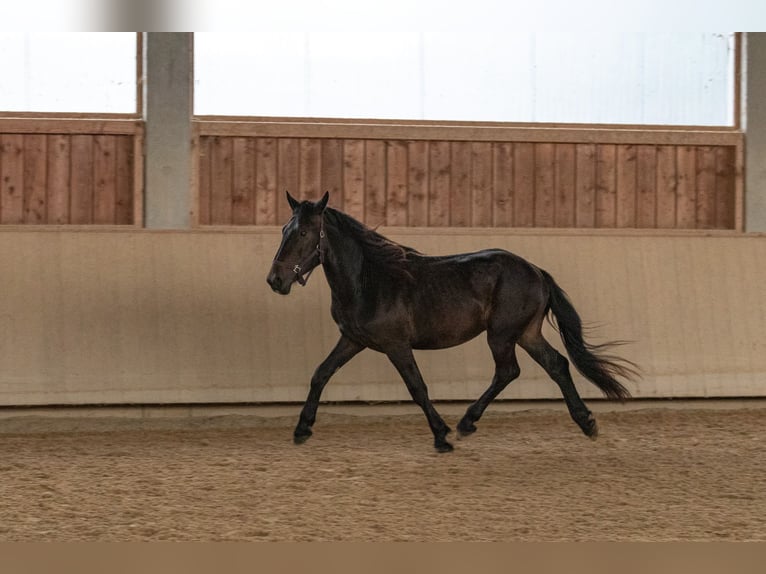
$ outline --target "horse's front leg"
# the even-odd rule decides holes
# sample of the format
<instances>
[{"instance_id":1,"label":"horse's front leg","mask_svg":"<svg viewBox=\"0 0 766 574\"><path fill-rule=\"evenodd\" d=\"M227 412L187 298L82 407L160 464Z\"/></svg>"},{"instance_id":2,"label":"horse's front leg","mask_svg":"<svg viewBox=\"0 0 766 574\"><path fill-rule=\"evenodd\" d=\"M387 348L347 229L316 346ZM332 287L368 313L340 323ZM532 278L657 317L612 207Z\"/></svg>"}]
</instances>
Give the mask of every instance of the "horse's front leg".
<instances>
[{"instance_id":1,"label":"horse's front leg","mask_svg":"<svg viewBox=\"0 0 766 574\"><path fill-rule=\"evenodd\" d=\"M435 409L428 395L428 390L413 356L410 347L386 353L390 360L394 365L404 381L414 401L421 407L425 414L434 436L434 446L438 452L449 452L453 450L453 446L446 440L446 436L451 430Z\"/></svg>"},{"instance_id":2,"label":"horse's front leg","mask_svg":"<svg viewBox=\"0 0 766 574\"><path fill-rule=\"evenodd\" d=\"M327 357L317 368L312 377L309 392L294 432L294 443L300 444L306 441L312 434L311 428L315 421L319 401L323 390L332 375L352 358L366 347L354 342L342 335L339 341Z\"/></svg>"}]
</instances>

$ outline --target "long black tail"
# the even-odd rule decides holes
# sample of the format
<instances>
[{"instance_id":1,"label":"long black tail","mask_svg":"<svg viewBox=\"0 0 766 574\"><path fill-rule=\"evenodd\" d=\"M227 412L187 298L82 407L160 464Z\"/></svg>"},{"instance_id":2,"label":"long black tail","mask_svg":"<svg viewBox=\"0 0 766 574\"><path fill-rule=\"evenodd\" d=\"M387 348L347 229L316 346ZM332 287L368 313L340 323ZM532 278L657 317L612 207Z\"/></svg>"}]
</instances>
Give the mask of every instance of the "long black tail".
<instances>
[{"instance_id":1,"label":"long black tail","mask_svg":"<svg viewBox=\"0 0 766 574\"><path fill-rule=\"evenodd\" d=\"M623 400L631 397L630 392L617 380L618 376L628 380L638 379L638 368L634 363L613 355L606 354L602 352L622 343L612 342L596 345L587 343L584 339L582 321L567 295L547 272L540 270L550 290L549 309L555 319L555 323L551 321L557 328L568 353L577 370L600 389L607 398Z\"/></svg>"}]
</instances>

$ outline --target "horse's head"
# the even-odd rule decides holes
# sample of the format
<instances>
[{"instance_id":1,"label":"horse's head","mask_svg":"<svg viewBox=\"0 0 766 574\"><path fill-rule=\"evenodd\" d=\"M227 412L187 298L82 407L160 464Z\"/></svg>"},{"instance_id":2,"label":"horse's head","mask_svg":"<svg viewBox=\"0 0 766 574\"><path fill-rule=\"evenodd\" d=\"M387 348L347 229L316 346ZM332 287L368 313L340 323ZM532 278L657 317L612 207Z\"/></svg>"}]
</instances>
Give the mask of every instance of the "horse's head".
<instances>
[{"instance_id":1,"label":"horse's head","mask_svg":"<svg viewBox=\"0 0 766 574\"><path fill-rule=\"evenodd\" d=\"M298 281L301 285L305 285L308 275L321 262L320 239L323 233L322 217L329 198L329 193L325 193L321 200L316 202L306 201L300 202L293 198L287 191L287 199L292 210L292 216L283 228L283 235L281 243L275 255L271 269L267 277L267 282L275 292L285 295L289 293L293 282Z\"/></svg>"}]
</instances>

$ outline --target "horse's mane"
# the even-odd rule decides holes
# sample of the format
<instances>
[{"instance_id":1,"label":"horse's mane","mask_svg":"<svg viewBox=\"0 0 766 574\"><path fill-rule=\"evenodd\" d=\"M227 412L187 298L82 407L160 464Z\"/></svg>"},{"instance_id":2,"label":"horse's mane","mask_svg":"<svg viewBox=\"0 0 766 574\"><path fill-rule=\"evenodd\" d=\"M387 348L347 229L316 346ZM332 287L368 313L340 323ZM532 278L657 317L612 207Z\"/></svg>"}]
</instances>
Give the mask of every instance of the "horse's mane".
<instances>
[{"instance_id":1,"label":"horse's mane","mask_svg":"<svg viewBox=\"0 0 766 574\"><path fill-rule=\"evenodd\" d=\"M326 223L336 228L345 235L352 237L361 249L366 263L373 268L384 270L388 274L412 280L408 256L412 254L420 254L415 249L400 244L389 239L350 216L333 208L326 208L325 213Z\"/></svg>"}]
</instances>

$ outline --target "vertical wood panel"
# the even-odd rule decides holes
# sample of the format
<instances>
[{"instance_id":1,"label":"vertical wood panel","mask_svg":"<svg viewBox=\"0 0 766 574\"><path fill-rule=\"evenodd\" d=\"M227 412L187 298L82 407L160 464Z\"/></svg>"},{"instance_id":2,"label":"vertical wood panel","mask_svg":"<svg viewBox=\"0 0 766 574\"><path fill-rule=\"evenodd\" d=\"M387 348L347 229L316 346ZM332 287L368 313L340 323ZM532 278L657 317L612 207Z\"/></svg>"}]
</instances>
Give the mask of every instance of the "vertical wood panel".
<instances>
[{"instance_id":1,"label":"vertical wood panel","mask_svg":"<svg viewBox=\"0 0 766 574\"><path fill-rule=\"evenodd\" d=\"M306 199L314 201L318 200L321 196L321 141L318 139L299 139L299 145L300 149L299 154L299 187L298 192L300 199Z\"/></svg>"},{"instance_id":2,"label":"vertical wood panel","mask_svg":"<svg viewBox=\"0 0 766 574\"><path fill-rule=\"evenodd\" d=\"M616 182L616 226L621 228L636 227L637 176L637 151L635 145L617 145Z\"/></svg>"},{"instance_id":3,"label":"vertical wood panel","mask_svg":"<svg viewBox=\"0 0 766 574\"><path fill-rule=\"evenodd\" d=\"M696 224L696 211L697 207L696 188L696 149L692 146L679 146L676 151L677 155L677 159L678 173L677 177L678 181L676 202L677 214L676 225L680 228L694 228Z\"/></svg>"},{"instance_id":4,"label":"vertical wood panel","mask_svg":"<svg viewBox=\"0 0 766 574\"><path fill-rule=\"evenodd\" d=\"M672 146L657 146L656 154L657 164L657 227L662 228L673 228L676 224L676 199L677 179L676 156L676 148Z\"/></svg>"},{"instance_id":5,"label":"vertical wood panel","mask_svg":"<svg viewBox=\"0 0 766 574\"><path fill-rule=\"evenodd\" d=\"M232 223L232 214L233 148L233 138L213 137L211 144L211 204L210 208L211 224L216 225L227 225Z\"/></svg>"},{"instance_id":6,"label":"vertical wood panel","mask_svg":"<svg viewBox=\"0 0 766 574\"><path fill-rule=\"evenodd\" d=\"M450 171L449 226L464 227L471 225L471 164L472 160L471 151L471 144L467 142L452 142L450 149Z\"/></svg>"},{"instance_id":7,"label":"vertical wood panel","mask_svg":"<svg viewBox=\"0 0 766 574\"><path fill-rule=\"evenodd\" d=\"M256 224L263 225L275 225L279 223L277 219L278 202L286 202L284 191L278 190L277 144L275 138L257 138L255 146L256 177L255 188L255 197L256 211L255 216Z\"/></svg>"},{"instance_id":8,"label":"vertical wood panel","mask_svg":"<svg viewBox=\"0 0 766 574\"><path fill-rule=\"evenodd\" d=\"M71 140L71 188L70 211L70 224L88 224L93 222L93 136L87 135L72 135Z\"/></svg>"},{"instance_id":9,"label":"vertical wood panel","mask_svg":"<svg viewBox=\"0 0 766 574\"><path fill-rule=\"evenodd\" d=\"M596 218L596 144L576 144L575 148L576 160L575 205L575 226L589 228L595 226Z\"/></svg>"},{"instance_id":10,"label":"vertical wood panel","mask_svg":"<svg viewBox=\"0 0 766 574\"><path fill-rule=\"evenodd\" d=\"M370 226L375 227L385 223L386 217L386 146L384 141L376 140L368 140L365 145L365 222Z\"/></svg>"},{"instance_id":11,"label":"vertical wood panel","mask_svg":"<svg viewBox=\"0 0 766 574\"><path fill-rule=\"evenodd\" d=\"M344 159L343 188L343 201L341 209L354 218L364 221L364 197L365 175L364 171L365 165L365 140L345 140L343 155Z\"/></svg>"},{"instance_id":12,"label":"vertical wood panel","mask_svg":"<svg viewBox=\"0 0 766 574\"><path fill-rule=\"evenodd\" d=\"M649 145L638 145L636 152L636 162L637 166L636 183L637 202L636 217L636 225L640 228L652 228L656 226L657 180L657 159L655 146Z\"/></svg>"},{"instance_id":13,"label":"vertical wood panel","mask_svg":"<svg viewBox=\"0 0 766 574\"><path fill-rule=\"evenodd\" d=\"M736 222L736 182L735 178L736 164L736 157L735 148L731 147L717 147L716 152L716 227L724 229L734 229Z\"/></svg>"},{"instance_id":14,"label":"vertical wood panel","mask_svg":"<svg viewBox=\"0 0 766 574\"><path fill-rule=\"evenodd\" d=\"M471 177L472 209L471 226L488 227L493 225L493 217L492 213L493 207L493 148L490 143L475 142L471 144Z\"/></svg>"},{"instance_id":15,"label":"vertical wood panel","mask_svg":"<svg viewBox=\"0 0 766 574\"><path fill-rule=\"evenodd\" d=\"M407 207L408 197L408 146L406 141L386 141L387 164L386 185L386 225L399 226L408 226L408 211Z\"/></svg>"},{"instance_id":16,"label":"vertical wood panel","mask_svg":"<svg viewBox=\"0 0 766 574\"><path fill-rule=\"evenodd\" d=\"M696 185L697 189L696 206L696 220L695 227L702 229L716 228L716 154L714 148L707 146L697 147Z\"/></svg>"},{"instance_id":17,"label":"vertical wood panel","mask_svg":"<svg viewBox=\"0 0 766 574\"><path fill-rule=\"evenodd\" d=\"M134 138L130 136L119 136L116 141L116 173L115 206L115 224L134 224Z\"/></svg>"},{"instance_id":18,"label":"vertical wood panel","mask_svg":"<svg viewBox=\"0 0 766 574\"><path fill-rule=\"evenodd\" d=\"M514 145L510 143L495 143L493 147L493 164L492 183L494 195L492 225L499 227L511 227L514 223L514 212L513 208L514 200L513 165Z\"/></svg>"},{"instance_id":19,"label":"vertical wood panel","mask_svg":"<svg viewBox=\"0 0 766 574\"><path fill-rule=\"evenodd\" d=\"M285 191L289 191L293 196L300 200L300 188L299 159L300 153L299 140L292 138L279 138L277 141L277 187L279 195L276 204L276 218L278 224L282 224L289 220L291 216L291 210L284 196Z\"/></svg>"},{"instance_id":20,"label":"vertical wood panel","mask_svg":"<svg viewBox=\"0 0 766 574\"><path fill-rule=\"evenodd\" d=\"M574 144L558 144L556 148L555 165L555 227L574 227L576 220L575 192L576 180L576 160Z\"/></svg>"},{"instance_id":21,"label":"vertical wood panel","mask_svg":"<svg viewBox=\"0 0 766 574\"><path fill-rule=\"evenodd\" d=\"M23 176L24 186L24 222L31 224L47 224L47 139L46 135L29 134L24 136L24 172Z\"/></svg>"},{"instance_id":22,"label":"vertical wood panel","mask_svg":"<svg viewBox=\"0 0 766 574\"><path fill-rule=\"evenodd\" d=\"M556 145L551 143L536 143L535 148L535 185L534 218L535 226L542 227L553 227L555 223L555 153Z\"/></svg>"},{"instance_id":23,"label":"vertical wood panel","mask_svg":"<svg viewBox=\"0 0 766 574\"><path fill-rule=\"evenodd\" d=\"M71 143L70 136L57 134L47 136L48 159L47 157L48 191L47 220L48 224L65 224L69 222L70 174L70 167Z\"/></svg>"},{"instance_id":24,"label":"vertical wood panel","mask_svg":"<svg viewBox=\"0 0 766 574\"><path fill-rule=\"evenodd\" d=\"M605 228L615 227L616 223L616 146L599 144L596 151L596 162L597 166L596 177L596 227Z\"/></svg>"},{"instance_id":25,"label":"vertical wood panel","mask_svg":"<svg viewBox=\"0 0 766 574\"><path fill-rule=\"evenodd\" d=\"M199 151L200 157L199 161L198 184L198 197L197 207L198 211L197 218L200 225L209 225L211 222L211 191L212 141L212 137L200 137L199 142Z\"/></svg>"},{"instance_id":26,"label":"vertical wood panel","mask_svg":"<svg viewBox=\"0 0 766 574\"><path fill-rule=\"evenodd\" d=\"M514 194L513 198L514 226L519 227L532 227L535 223L535 149L534 144L526 143L515 143L514 148Z\"/></svg>"},{"instance_id":27,"label":"vertical wood panel","mask_svg":"<svg viewBox=\"0 0 766 574\"><path fill-rule=\"evenodd\" d=\"M326 139L321 141L321 193L330 192L330 198L329 203L333 206L337 206L342 204L343 182L343 145L342 140L336 139Z\"/></svg>"},{"instance_id":28,"label":"vertical wood panel","mask_svg":"<svg viewBox=\"0 0 766 574\"><path fill-rule=\"evenodd\" d=\"M0 223L15 224L23 223L24 193L23 136L18 134L5 134L0 137Z\"/></svg>"},{"instance_id":29,"label":"vertical wood panel","mask_svg":"<svg viewBox=\"0 0 766 574\"><path fill-rule=\"evenodd\" d=\"M255 224L256 199L255 194L256 169L255 162L255 138L233 138L232 149L232 224Z\"/></svg>"},{"instance_id":30,"label":"vertical wood panel","mask_svg":"<svg viewBox=\"0 0 766 574\"><path fill-rule=\"evenodd\" d=\"M429 147L426 141L409 141L407 145L408 153L408 220L410 226L427 226L429 209L428 205L429 189Z\"/></svg>"},{"instance_id":31,"label":"vertical wood panel","mask_svg":"<svg viewBox=\"0 0 766 574\"><path fill-rule=\"evenodd\" d=\"M117 172L116 165L116 145L115 136L100 135L94 137L93 159L94 163L94 193L93 222L99 224L115 224L116 189Z\"/></svg>"},{"instance_id":32,"label":"vertical wood panel","mask_svg":"<svg viewBox=\"0 0 766 574\"><path fill-rule=\"evenodd\" d=\"M431 141L429 145L429 173L430 177L428 203L429 211L428 226L448 226L450 214L450 176L451 147L450 142Z\"/></svg>"}]
</instances>

